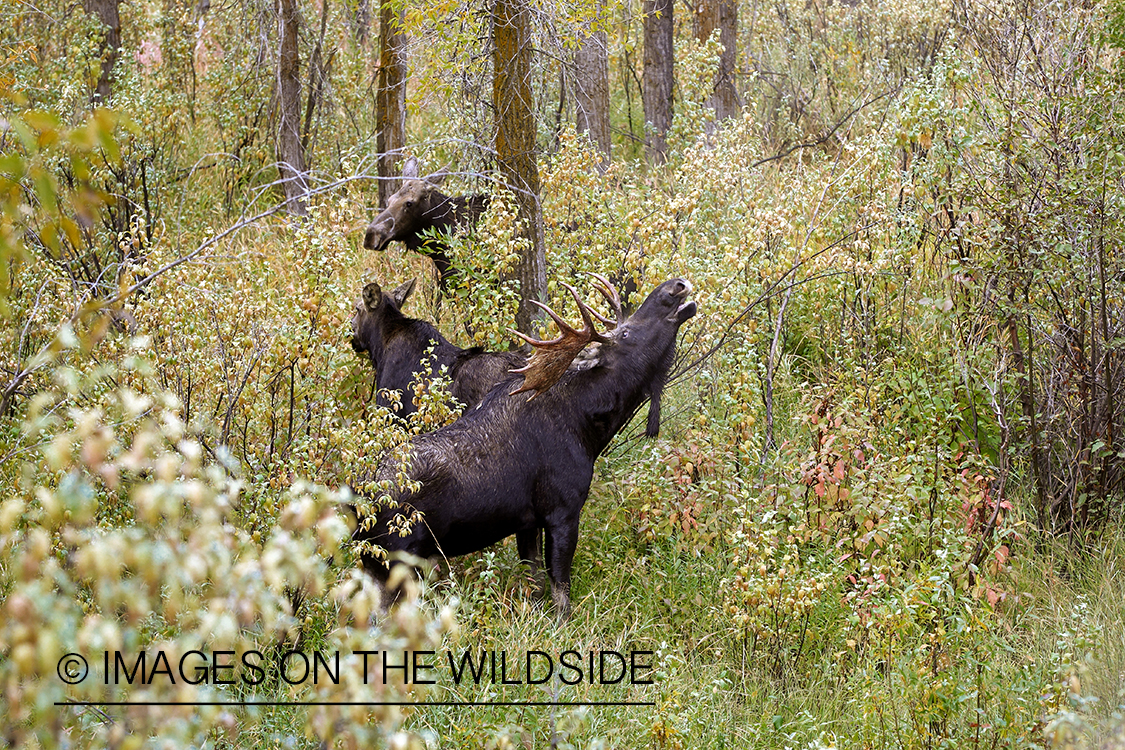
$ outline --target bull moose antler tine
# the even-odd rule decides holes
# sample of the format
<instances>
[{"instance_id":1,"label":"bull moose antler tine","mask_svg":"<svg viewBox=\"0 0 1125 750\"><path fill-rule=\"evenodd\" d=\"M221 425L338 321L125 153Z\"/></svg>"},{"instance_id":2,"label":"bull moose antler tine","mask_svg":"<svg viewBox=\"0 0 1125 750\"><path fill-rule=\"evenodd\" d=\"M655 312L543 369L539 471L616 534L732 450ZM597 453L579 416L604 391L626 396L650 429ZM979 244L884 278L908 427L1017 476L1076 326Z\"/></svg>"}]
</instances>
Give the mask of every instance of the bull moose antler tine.
<instances>
[{"instance_id":1,"label":"bull moose antler tine","mask_svg":"<svg viewBox=\"0 0 1125 750\"><path fill-rule=\"evenodd\" d=\"M594 286L599 291L609 304L613 310L616 320L612 321L594 312L599 321L614 328L620 326L623 322L622 305L617 290L606 277L598 273L590 272L589 275L595 278L597 282Z\"/></svg>"},{"instance_id":2,"label":"bull moose antler tine","mask_svg":"<svg viewBox=\"0 0 1125 750\"><path fill-rule=\"evenodd\" d=\"M561 377L577 354L591 341L605 342L605 338L595 330L592 316L598 315L581 300L575 288L562 284L574 297L584 322L584 328L577 331L548 306L537 301L532 301L547 312L560 329L560 336L551 340L539 340L512 329L507 330L533 346L533 352L526 365L510 372L524 374L524 380L520 387L508 395L514 395L526 391L534 391L532 398L553 386Z\"/></svg>"},{"instance_id":3,"label":"bull moose antler tine","mask_svg":"<svg viewBox=\"0 0 1125 750\"><path fill-rule=\"evenodd\" d=\"M583 333L588 331L590 340L604 342L605 338L595 329L594 325L593 318L601 319L601 316L584 302L578 295L575 289L564 283L563 286L569 290L574 298L584 323Z\"/></svg>"},{"instance_id":4,"label":"bull moose antler tine","mask_svg":"<svg viewBox=\"0 0 1125 750\"><path fill-rule=\"evenodd\" d=\"M570 325L560 316L547 305L537 300L532 300L531 302L546 312L554 321L560 330L560 337L554 341L560 341L568 334L574 335L580 333Z\"/></svg>"}]
</instances>

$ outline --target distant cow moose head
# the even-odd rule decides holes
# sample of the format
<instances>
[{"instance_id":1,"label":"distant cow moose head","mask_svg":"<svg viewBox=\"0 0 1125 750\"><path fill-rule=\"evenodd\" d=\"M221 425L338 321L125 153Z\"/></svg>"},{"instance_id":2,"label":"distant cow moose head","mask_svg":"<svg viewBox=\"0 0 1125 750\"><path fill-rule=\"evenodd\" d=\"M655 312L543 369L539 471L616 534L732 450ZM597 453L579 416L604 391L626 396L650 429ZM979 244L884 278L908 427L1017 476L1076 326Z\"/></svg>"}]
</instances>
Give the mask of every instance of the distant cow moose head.
<instances>
[{"instance_id":1,"label":"distant cow moose head","mask_svg":"<svg viewBox=\"0 0 1125 750\"><path fill-rule=\"evenodd\" d=\"M679 327L696 313L696 303L687 299L692 286L683 279L668 280L655 289L633 315L624 320L618 294L602 276L598 288L614 309L615 321L596 314L570 287L585 325L576 330L549 308L545 308L562 330L560 337L546 342L524 337L534 348L524 367L495 386L479 405L445 428L412 438L409 465L405 467L390 453L381 459L373 478L393 484L404 467L415 489L391 492L398 506L361 517L355 538L382 546L388 553L405 552L419 557L464 555L482 549L515 533L522 549L530 534L545 530L547 568L554 602L560 618L569 616L571 567L576 547L580 513L588 495L596 459L646 399L651 400L646 433L654 437L659 429L661 395L672 364ZM363 566L384 585L390 572L384 563L365 553ZM422 517L407 529L401 528L402 518L415 518L420 511ZM607 328L596 331L595 318Z\"/></svg>"},{"instance_id":2,"label":"distant cow moose head","mask_svg":"<svg viewBox=\"0 0 1125 750\"><path fill-rule=\"evenodd\" d=\"M446 175L445 168L425 177L418 177L417 160L412 157L404 165L402 187L388 199L386 208L372 220L365 232L364 247L381 251L394 241L402 241L408 249L430 256L437 270L440 289L447 290L453 271L446 242L432 233L445 234L461 228L472 227L488 205L488 195L478 195L450 197L440 192L438 187Z\"/></svg>"},{"instance_id":3,"label":"distant cow moose head","mask_svg":"<svg viewBox=\"0 0 1125 750\"><path fill-rule=\"evenodd\" d=\"M451 396L467 408L475 406L498 381L508 376L508 371L522 363L523 356L515 352L488 352L478 347L463 349L451 343L429 322L407 316L400 311L415 287L416 280L411 280L387 293L375 282L366 284L356 305L352 323L352 347L356 352L369 358L375 370L376 404L390 408L394 402L387 397L387 391L402 391L402 398L399 416L407 417L418 409L412 398L412 385L423 369L423 359L429 357L433 375L437 376L443 368L451 381Z\"/></svg>"}]
</instances>

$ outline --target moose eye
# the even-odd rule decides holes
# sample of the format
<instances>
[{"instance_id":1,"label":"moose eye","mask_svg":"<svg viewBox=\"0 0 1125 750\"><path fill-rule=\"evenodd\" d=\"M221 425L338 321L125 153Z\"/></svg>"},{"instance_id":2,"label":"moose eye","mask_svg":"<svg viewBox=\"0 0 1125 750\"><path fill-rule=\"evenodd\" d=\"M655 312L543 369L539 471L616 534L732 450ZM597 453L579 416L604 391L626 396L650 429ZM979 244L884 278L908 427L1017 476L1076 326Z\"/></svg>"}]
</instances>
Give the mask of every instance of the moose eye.
<instances>
[{"instance_id":1,"label":"moose eye","mask_svg":"<svg viewBox=\"0 0 1125 750\"><path fill-rule=\"evenodd\" d=\"M405 203L405 207L409 208L413 206L414 205L414 201L410 200Z\"/></svg>"}]
</instances>

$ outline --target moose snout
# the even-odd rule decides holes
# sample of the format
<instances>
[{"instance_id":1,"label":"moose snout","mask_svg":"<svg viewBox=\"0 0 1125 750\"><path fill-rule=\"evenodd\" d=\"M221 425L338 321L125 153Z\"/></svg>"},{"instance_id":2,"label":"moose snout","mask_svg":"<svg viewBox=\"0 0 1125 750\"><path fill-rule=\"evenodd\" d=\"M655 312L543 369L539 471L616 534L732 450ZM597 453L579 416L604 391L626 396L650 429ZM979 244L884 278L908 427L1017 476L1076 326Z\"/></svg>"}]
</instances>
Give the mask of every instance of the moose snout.
<instances>
[{"instance_id":1,"label":"moose snout","mask_svg":"<svg viewBox=\"0 0 1125 750\"><path fill-rule=\"evenodd\" d=\"M693 288L689 281L678 278L667 282L667 291L671 298L671 304L679 303L677 308L668 319L681 324L696 314L697 307L695 302L687 299Z\"/></svg>"},{"instance_id":2,"label":"moose snout","mask_svg":"<svg viewBox=\"0 0 1125 750\"><path fill-rule=\"evenodd\" d=\"M364 240L364 248L378 250L384 250L389 243L394 239L396 223L393 216L381 215L371 222L367 228Z\"/></svg>"}]
</instances>

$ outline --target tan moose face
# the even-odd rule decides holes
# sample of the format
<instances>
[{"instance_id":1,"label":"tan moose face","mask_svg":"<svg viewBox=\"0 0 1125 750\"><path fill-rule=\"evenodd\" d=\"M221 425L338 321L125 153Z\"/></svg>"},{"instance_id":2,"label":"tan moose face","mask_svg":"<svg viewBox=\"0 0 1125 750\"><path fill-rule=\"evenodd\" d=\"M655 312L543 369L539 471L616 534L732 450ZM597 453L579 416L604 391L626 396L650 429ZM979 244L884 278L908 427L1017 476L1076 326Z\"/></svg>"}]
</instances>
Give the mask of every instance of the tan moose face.
<instances>
[{"instance_id":1,"label":"tan moose face","mask_svg":"<svg viewBox=\"0 0 1125 750\"><path fill-rule=\"evenodd\" d=\"M436 186L424 179L408 179L396 193L389 198L387 207L371 222L366 231L364 241L365 248L383 251L391 241L401 241L415 233L423 223L425 212L429 209Z\"/></svg>"}]
</instances>

